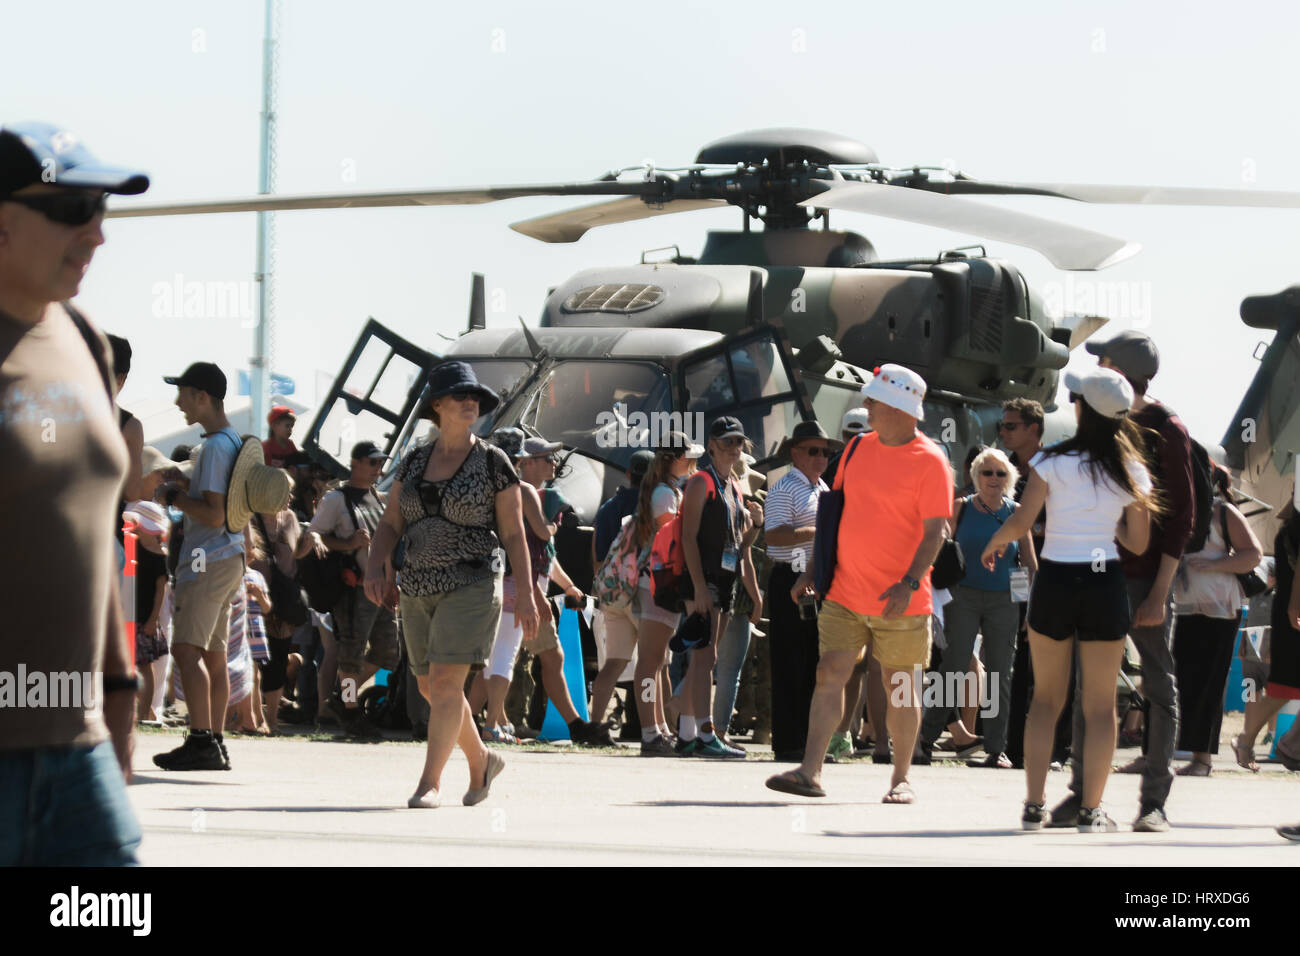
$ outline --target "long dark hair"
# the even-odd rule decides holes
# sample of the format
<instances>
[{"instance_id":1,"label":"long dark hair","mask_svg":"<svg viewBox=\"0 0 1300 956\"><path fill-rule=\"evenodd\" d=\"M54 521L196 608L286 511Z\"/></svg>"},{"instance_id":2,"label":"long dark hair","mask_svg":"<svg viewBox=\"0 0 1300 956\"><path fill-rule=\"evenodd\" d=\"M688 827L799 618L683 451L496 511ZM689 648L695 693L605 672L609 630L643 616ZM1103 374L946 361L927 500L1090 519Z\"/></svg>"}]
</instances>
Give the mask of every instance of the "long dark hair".
<instances>
[{"instance_id":1,"label":"long dark hair","mask_svg":"<svg viewBox=\"0 0 1300 956\"><path fill-rule=\"evenodd\" d=\"M1141 428L1126 415L1116 419L1101 415L1084 400L1080 399L1080 414L1076 434L1069 439L1043 450L1044 457L1072 454L1085 456L1085 466L1095 484L1107 478L1114 485L1127 493L1154 515L1164 514L1165 509L1156 490L1143 494L1135 485L1130 470L1136 464L1151 472L1151 464L1147 457Z\"/></svg>"},{"instance_id":2,"label":"long dark hair","mask_svg":"<svg viewBox=\"0 0 1300 956\"><path fill-rule=\"evenodd\" d=\"M676 485L672 472L673 466L683 452L671 449L661 449L656 451L654 459L641 482L638 497L638 506L635 519L636 542L638 549L645 547L653 538L656 530L651 501L655 489L661 484Z\"/></svg>"}]
</instances>

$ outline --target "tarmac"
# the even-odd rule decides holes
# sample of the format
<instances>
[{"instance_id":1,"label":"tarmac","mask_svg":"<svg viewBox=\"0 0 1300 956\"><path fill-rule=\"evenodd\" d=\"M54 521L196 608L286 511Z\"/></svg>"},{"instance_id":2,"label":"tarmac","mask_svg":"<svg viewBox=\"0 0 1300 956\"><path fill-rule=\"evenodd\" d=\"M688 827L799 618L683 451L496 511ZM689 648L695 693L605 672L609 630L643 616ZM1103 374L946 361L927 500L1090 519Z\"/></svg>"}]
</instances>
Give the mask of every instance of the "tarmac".
<instances>
[{"instance_id":1,"label":"tarmac","mask_svg":"<svg viewBox=\"0 0 1300 956\"><path fill-rule=\"evenodd\" d=\"M351 865L866 865L1253 866L1300 865L1300 845L1280 839L1273 827L1300 821L1300 776L1272 763L1257 775L1236 768L1225 746L1210 778L1176 778L1167 810L1173 829L1161 834L1133 834L1139 776L1112 774L1103 804L1122 827L1116 834L1081 834L1072 829L1022 833L1019 820L1026 782L1022 771L976 769L955 762L914 768L910 775L918 800L909 806L882 805L890 768L861 758L825 768L826 799L802 799L766 790L765 778L786 767L755 748L744 762L641 757L631 744L614 751L531 745L497 746L508 763L487 800L474 808L460 805L469 778L463 755L454 752L444 779L442 807L432 811L405 808L423 763L424 744L394 740L371 743L301 737L251 738L227 736L233 771L170 773L155 768L150 757L179 744L179 731L138 734L130 796L145 834L139 857L146 866ZM1052 773L1048 782L1049 803L1066 796L1067 774ZM1117 751L1117 760L1128 760L1136 751Z\"/></svg>"}]
</instances>

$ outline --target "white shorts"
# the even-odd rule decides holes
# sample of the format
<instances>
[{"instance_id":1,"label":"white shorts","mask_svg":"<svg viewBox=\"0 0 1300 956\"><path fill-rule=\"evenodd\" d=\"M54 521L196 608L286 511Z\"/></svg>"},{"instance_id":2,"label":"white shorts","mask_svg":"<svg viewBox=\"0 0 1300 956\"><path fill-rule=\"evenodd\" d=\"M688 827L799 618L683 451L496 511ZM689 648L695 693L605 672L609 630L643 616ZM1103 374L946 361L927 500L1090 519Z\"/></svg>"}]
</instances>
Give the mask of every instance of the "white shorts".
<instances>
[{"instance_id":1,"label":"white shorts","mask_svg":"<svg viewBox=\"0 0 1300 956\"><path fill-rule=\"evenodd\" d=\"M485 673L485 677L497 676L512 679L515 661L522 644L522 630L514 626L514 604L515 590L513 576L506 576L503 582L503 611L489 661ZM538 576L537 583L544 591L546 586L546 577Z\"/></svg>"},{"instance_id":2,"label":"white shorts","mask_svg":"<svg viewBox=\"0 0 1300 956\"><path fill-rule=\"evenodd\" d=\"M664 625L675 631L680 624L681 614L661 608L655 604L650 589L650 578L644 574L640 577L638 599L640 620L650 620Z\"/></svg>"}]
</instances>

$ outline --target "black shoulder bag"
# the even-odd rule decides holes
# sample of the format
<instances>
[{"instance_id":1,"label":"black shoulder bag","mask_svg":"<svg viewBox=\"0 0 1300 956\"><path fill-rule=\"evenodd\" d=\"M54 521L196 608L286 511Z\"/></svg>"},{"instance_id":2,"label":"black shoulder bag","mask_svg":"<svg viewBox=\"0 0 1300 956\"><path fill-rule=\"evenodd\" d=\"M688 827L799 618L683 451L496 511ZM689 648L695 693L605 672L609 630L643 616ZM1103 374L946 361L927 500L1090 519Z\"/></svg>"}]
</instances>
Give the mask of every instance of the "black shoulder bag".
<instances>
[{"instance_id":1,"label":"black shoulder bag","mask_svg":"<svg viewBox=\"0 0 1300 956\"><path fill-rule=\"evenodd\" d=\"M966 561L961 547L956 539L957 531L968 509L972 506L973 496L962 499L962 509L951 537L946 537L936 558L931 571L931 587L937 589L947 589L959 583L964 579L966 572Z\"/></svg>"},{"instance_id":2,"label":"black shoulder bag","mask_svg":"<svg viewBox=\"0 0 1300 956\"><path fill-rule=\"evenodd\" d=\"M271 614L295 628L307 622L309 615L307 606L303 599L302 588L296 580L281 570L274 554L275 542L268 533L261 515L256 513L255 518L267 547L267 558L270 569L269 596L272 603Z\"/></svg>"},{"instance_id":3,"label":"black shoulder bag","mask_svg":"<svg viewBox=\"0 0 1300 956\"><path fill-rule=\"evenodd\" d=\"M1235 574L1246 598L1250 599L1268 590L1268 582L1260 573L1258 567L1249 571ZM1229 534L1226 511L1226 507L1221 504L1219 509L1222 533L1226 552L1230 555L1234 551Z\"/></svg>"},{"instance_id":4,"label":"black shoulder bag","mask_svg":"<svg viewBox=\"0 0 1300 956\"><path fill-rule=\"evenodd\" d=\"M848 464L855 449L862 436L858 434L843 454L843 459L835 477L836 487L821 494L818 501L813 552L814 587L818 593L824 597L829 593L837 563L838 533L845 502L843 486Z\"/></svg>"}]
</instances>

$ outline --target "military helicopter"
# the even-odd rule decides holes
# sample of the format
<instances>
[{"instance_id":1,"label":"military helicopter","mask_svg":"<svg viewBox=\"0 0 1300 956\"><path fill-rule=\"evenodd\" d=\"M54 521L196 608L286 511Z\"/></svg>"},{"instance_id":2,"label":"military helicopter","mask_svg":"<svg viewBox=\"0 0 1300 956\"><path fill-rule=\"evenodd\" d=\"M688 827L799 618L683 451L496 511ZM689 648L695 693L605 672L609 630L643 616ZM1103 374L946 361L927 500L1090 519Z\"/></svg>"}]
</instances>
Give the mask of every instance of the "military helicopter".
<instances>
[{"instance_id":1,"label":"military helicopter","mask_svg":"<svg viewBox=\"0 0 1300 956\"><path fill-rule=\"evenodd\" d=\"M993 442L1001 401L1024 395L1049 408L1048 440L1065 436L1073 429L1073 415L1056 408L1058 374L1073 350L1105 324L1105 316L1050 316L1017 267L974 245L923 258L880 261L867 237L829 228L831 210L852 211L932 225L1034 249L1062 270L1098 270L1125 260L1140 248L1123 239L966 199L970 196L1037 195L1087 202L1300 207L1300 192L981 181L938 166L887 167L867 145L831 132L784 128L744 132L706 144L690 165L672 168L633 165L585 182L300 196L269 196L172 204L124 204L109 211L111 217L374 206L474 204L528 196L603 196L606 201L514 223L512 229L546 242L575 242L591 228L730 204L741 211L741 230L711 232L700 255L668 257L582 271L550 290L536 328L486 329L482 276L474 276L466 332L439 352L411 343L373 320L368 321L308 434L305 447L337 473L345 473L345 448L365 437L400 455L416 438L425 371L443 357L467 360L504 401L476 426L480 436L510 424L566 444L569 468L557 482L585 520L617 486L633 451L652 440L659 422L691 431L720 414L737 415L755 441L758 469L777 469L776 447L797 421L817 417L832 433L874 367L892 361L917 369L929 383L924 430L943 444L958 467L973 444ZM1285 472L1225 438L1228 456L1242 474ZM1257 379L1243 404L1264 402L1272 382ZM1269 434L1294 446L1294 414L1289 429ZM1251 316L1273 315L1286 308L1258 306ZM1282 350L1289 323L1276 320Z\"/></svg>"}]
</instances>

